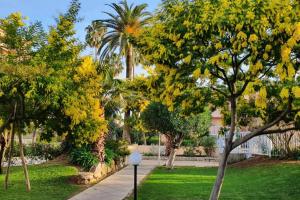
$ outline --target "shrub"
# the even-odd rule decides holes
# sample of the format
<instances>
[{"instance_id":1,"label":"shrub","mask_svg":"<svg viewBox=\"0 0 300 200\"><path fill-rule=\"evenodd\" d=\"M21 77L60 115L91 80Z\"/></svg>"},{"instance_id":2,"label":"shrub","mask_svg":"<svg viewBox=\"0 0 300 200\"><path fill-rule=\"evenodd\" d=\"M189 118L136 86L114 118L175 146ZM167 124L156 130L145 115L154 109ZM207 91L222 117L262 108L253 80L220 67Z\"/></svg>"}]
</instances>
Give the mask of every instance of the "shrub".
<instances>
[{"instance_id":1,"label":"shrub","mask_svg":"<svg viewBox=\"0 0 300 200\"><path fill-rule=\"evenodd\" d=\"M63 149L59 143L37 143L33 144L30 144L24 145L24 155L27 157L32 157L30 158L37 157L41 159L51 160L58 156L62 154L63 150ZM12 156L15 157L19 157L20 155L20 147L18 143L15 143L12 152ZM6 153L5 157L8 158L9 150L7 150Z\"/></svg>"},{"instance_id":2,"label":"shrub","mask_svg":"<svg viewBox=\"0 0 300 200\"><path fill-rule=\"evenodd\" d=\"M71 163L81 166L84 170L90 170L91 168L92 167L98 163L99 161L98 157L94 154L93 154L90 146L82 146L84 147L76 148L72 149L69 156L70 156L70 159Z\"/></svg>"},{"instance_id":3,"label":"shrub","mask_svg":"<svg viewBox=\"0 0 300 200\"><path fill-rule=\"evenodd\" d=\"M113 140L108 140L105 145L106 149L110 149L115 155L114 160L116 160L122 157L124 157L130 154L130 152L128 148L128 143L124 140L117 140L119 141Z\"/></svg>"},{"instance_id":4,"label":"shrub","mask_svg":"<svg viewBox=\"0 0 300 200\"><path fill-rule=\"evenodd\" d=\"M183 153L184 156L187 156L192 157L196 155L194 151L194 147L190 146L186 147Z\"/></svg>"},{"instance_id":5,"label":"shrub","mask_svg":"<svg viewBox=\"0 0 300 200\"><path fill-rule=\"evenodd\" d=\"M200 142L201 146L203 146L205 152L207 156L210 156L215 152L216 142L215 138L211 136L206 136L200 139L202 140Z\"/></svg>"},{"instance_id":6,"label":"shrub","mask_svg":"<svg viewBox=\"0 0 300 200\"><path fill-rule=\"evenodd\" d=\"M48 160L51 160L58 156L62 154L63 150L63 149L60 144L51 144L37 143L31 145L26 148L26 155L32 157L37 157Z\"/></svg>"},{"instance_id":7,"label":"shrub","mask_svg":"<svg viewBox=\"0 0 300 200\"><path fill-rule=\"evenodd\" d=\"M159 140L158 136L155 136L147 138L147 145L158 145L159 144Z\"/></svg>"},{"instance_id":8,"label":"shrub","mask_svg":"<svg viewBox=\"0 0 300 200\"><path fill-rule=\"evenodd\" d=\"M284 158L286 153L285 153L284 149L280 148L281 149L277 148L273 148L271 151L271 156L275 158Z\"/></svg>"},{"instance_id":9,"label":"shrub","mask_svg":"<svg viewBox=\"0 0 300 200\"><path fill-rule=\"evenodd\" d=\"M291 157L296 160L300 160L300 147L297 149L293 149L291 152Z\"/></svg>"},{"instance_id":10,"label":"shrub","mask_svg":"<svg viewBox=\"0 0 300 200\"><path fill-rule=\"evenodd\" d=\"M106 148L105 149L105 163L109 164L110 165L118 156L112 149Z\"/></svg>"},{"instance_id":11,"label":"shrub","mask_svg":"<svg viewBox=\"0 0 300 200\"><path fill-rule=\"evenodd\" d=\"M144 155L142 156L156 156L158 155L152 152L147 152L142 154Z\"/></svg>"}]
</instances>

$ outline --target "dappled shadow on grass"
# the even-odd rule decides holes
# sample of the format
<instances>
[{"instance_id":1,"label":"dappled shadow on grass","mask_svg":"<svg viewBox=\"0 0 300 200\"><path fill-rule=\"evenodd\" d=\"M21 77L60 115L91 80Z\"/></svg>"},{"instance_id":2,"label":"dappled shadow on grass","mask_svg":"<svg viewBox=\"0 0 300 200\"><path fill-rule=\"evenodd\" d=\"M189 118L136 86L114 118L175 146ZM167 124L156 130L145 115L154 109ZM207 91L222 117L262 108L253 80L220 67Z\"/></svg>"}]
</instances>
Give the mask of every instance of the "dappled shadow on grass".
<instances>
[{"instance_id":1,"label":"dappled shadow on grass","mask_svg":"<svg viewBox=\"0 0 300 200\"><path fill-rule=\"evenodd\" d=\"M41 165L39 166L29 166L29 175L31 182L32 189L30 192L26 192L23 170L21 167L12 167L9 184L9 188L6 192L1 185L0 190L0 199L11 200L44 200L48 199L55 200L62 200L66 199L76 192L76 191L80 190L80 186L69 184L68 178L78 173L75 167L58 165ZM0 183L4 183L4 175L0 175Z\"/></svg>"}]
</instances>

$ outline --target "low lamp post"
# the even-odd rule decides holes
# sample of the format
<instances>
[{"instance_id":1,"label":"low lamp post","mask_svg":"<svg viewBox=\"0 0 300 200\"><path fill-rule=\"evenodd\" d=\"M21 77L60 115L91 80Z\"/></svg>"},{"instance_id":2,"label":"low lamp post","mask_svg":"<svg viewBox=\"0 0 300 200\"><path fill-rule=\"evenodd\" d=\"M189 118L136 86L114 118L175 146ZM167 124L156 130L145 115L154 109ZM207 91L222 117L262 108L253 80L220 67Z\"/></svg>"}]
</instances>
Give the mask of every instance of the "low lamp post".
<instances>
[{"instance_id":1,"label":"low lamp post","mask_svg":"<svg viewBox=\"0 0 300 200\"><path fill-rule=\"evenodd\" d=\"M137 166L141 163L142 159L142 155L138 152L137 151L130 154L129 159L129 164L133 165L134 167L134 200L137 200Z\"/></svg>"}]
</instances>

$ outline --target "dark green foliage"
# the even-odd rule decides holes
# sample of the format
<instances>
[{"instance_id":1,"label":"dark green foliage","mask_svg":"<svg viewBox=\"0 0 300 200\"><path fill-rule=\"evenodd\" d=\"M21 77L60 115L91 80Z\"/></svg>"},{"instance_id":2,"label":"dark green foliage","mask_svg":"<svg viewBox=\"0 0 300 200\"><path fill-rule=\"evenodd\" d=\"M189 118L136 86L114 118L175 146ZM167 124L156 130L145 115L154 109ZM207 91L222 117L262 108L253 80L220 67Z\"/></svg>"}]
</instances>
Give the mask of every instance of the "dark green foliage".
<instances>
[{"instance_id":1,"label":"dark green foliage","mask_svg":"<svg viewBox=\"0 0 300 200\"><path fill-rule=\"evenodd\" d=\"M130 154L130 152L128 148L128 144L127 141L123 140L110 140L106 141L105 147L108 149L109 149L116 155L115 159L117 159L121 157L124 157Z\"/></svg>"},{"instance_id":2,"label":"dark green foliage","mask_svg":"<svg viewBox=\"0 0 300 200\"><path fill-rule=\"evenodd\" d=\"M174 126L173 125L171 121L171 114L168 110L166 106L160 103L155 102L151 102L147 107L141 114L141 118L143 122L143 126L147 129L154 132L159 132L165 134L163 133L175 132Z\"/></svg>"},{"instance_id":3,"label":"dark green foliage","mask_svg":"<svg viewBox=\"0 0 300 200\"><path fill-rule=\"evenodd\" d=\"M26 157L30 157L32 158L37 157L41 159L51 160L60 155L63 153L63 149L61 145L60 144L44 143L38 143L34 144L29 144L24 146L24 154ZM15 157L19 157L20 155L20 147L18 143L15 143L12 152L12 156ZM5 159L6 158L8 158L8 152L10 151L6 151Z\"/></svg>"},{"instance_id":4,"label":"dark green foliage","mask_svg":"<svg viewBox=\"0 0 300 200\"><path fill-rule=\"evenodd\" d=\"M158 136L154 136L152 137L148 137L146 141L147 141L147 145L158 145L159 143L159 137ZM161 145L163 145L164 144L161 140Z\"/></svg>"},{"instance_id":5,"label":"dark green foliage","mask_svg":"<svg viewBox=\"0 0 300 200\"><path fill-rule=\"evenodd\" d=\"M214 151L215 151L216 143L216 139L214 137L210 136L206 136L202 138L201 137L200 144L200 145L204 147L204 150L207 156L211 156Z\"/></svg>"},{"instance_id":6,"label":"dark green foliage","mask_svg":"<svg viewBox=\"0 0 300 200\"><path fill-rule=\"evenodd\" d=\"M35 143L37 144L30 145L27 151L26 152L28 156L35 156L40 157L45 159L50 160L55 158L63 153L63 149L61 145L59 144L53 144Z\"/></svg>"},{"instance_id":7,"label":"dark green foliage","mask_svg":"<svg viewBox=\"0 0 300 200\"><path fill-rule=\"evenodd\" d=\"M110 164L116 159L117 159L118 155L111 149L107 148L105 148L105 163Z\"/></svg>"},{"instance_id":8,"label":"dark green foliage","mask_svg":"<svg viewBox=\"0 0 300 200\"><path fill-rule=\"evenodd\" d=\"M163 134L175 134L192 135L193 139L197 138L201 138L203 136L208 134L208 130L210 126L211 120L211 113L209 109L205 108L203 113L200 113L196 115L192 115L186 116L180 114L180 109L173 112L170 112L166 106L160 103L156 102L152 102L146 108L141 115L142 122L144 127L149 130L155 132L159 132Z\"/></svg>"},{"instance_id":9,"label":"dark green foliage","mask_svg":"<svg viewBox=\"0 0 300 200\"><path fill-rule=\"evenodd\" d=\"M273 158L284 159L291 159L300 160L300 146L299 148L293 149L292 149L290 153L287 153L285 149L279 148L281 149L277 148L273 148L271 151L271 155Z\"/></svg>"},{"instance_id":10,"label":"dark green foliage","mask_svg":"<svg viewBox=\"0 0 300 200\"><path fill-rule=\"evenodd\" d=\"M296 149L293 149L291 152L291 157L296 160L300 160L300 147Z\"/></svg>"},{"instance_id":11,"label":"dark green foliage","mask_svg":"<svg viewBox=\"0 0 300 200\"><path fill-rule=\"evenodd\" d=\"M93 155L92 150L90 146L83 146L81 147L72 149L69 156L70 158L71 163L81 166L83 169L88 171L89 170L95 165L99 162L99 161L98 157L94 154Z\"/></svg>"}]
</instances>

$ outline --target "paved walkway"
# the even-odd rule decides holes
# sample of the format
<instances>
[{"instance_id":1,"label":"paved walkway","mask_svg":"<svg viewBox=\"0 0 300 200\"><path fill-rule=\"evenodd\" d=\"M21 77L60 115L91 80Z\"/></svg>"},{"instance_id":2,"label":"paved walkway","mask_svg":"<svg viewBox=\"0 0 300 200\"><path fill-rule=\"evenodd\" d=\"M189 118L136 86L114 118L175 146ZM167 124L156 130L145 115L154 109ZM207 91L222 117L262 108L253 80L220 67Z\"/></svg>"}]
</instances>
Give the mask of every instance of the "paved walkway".
<instances>
[{"instance_id":1,"label":"paved walkway","mask_svg":"<svg viewBox=\"0 0 300 200\"><path fill-rule=\"evenodd\" d=\"M122 200L130 194L133 190L133 166L128 166L123 169L110 176L93 186L78 194L70 199L68 200ZM138 168L138 175L137 179L139 184L155 167L159 165L159 162L156 160L143 160L141 165ZM175 166L195 166L199 167L216 166L219 164L215 162L193 161L175 161ZM160 164L165 164L162 160Z\"/></svg>"},{"instance_id":2,"label":"paved walkway","mask_svg":"<svg viewBox=\"0 0 300 200\"><path fill-rule=\"evenodd\" d=\"M97 184L93 186L73 197L69 200L121 200L128 196L133 190L133 171L134 171L132 166L128 166L123 169L108 177ZM143 162L138 168L138 175L137 179L139 184L157 165L147 162Z\"/></svg>"}]
</instances>

